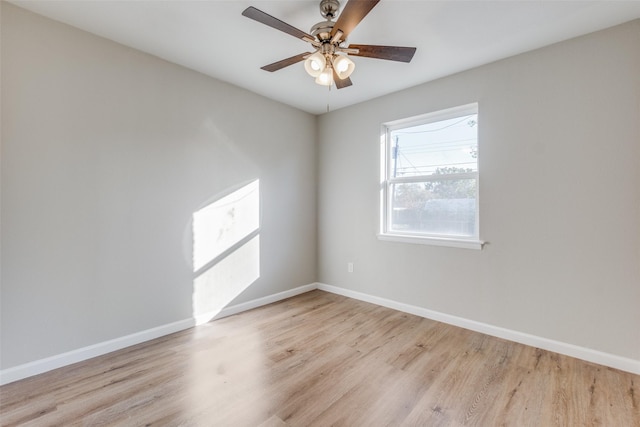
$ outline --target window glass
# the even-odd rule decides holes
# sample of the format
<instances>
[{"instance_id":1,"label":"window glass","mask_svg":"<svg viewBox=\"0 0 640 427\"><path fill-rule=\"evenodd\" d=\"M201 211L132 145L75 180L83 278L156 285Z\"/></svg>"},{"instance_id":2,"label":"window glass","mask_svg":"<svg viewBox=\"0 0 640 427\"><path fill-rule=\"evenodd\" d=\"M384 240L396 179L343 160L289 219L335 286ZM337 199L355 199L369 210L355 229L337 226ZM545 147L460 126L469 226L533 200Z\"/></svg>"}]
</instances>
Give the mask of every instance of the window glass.
<instances>
[{"instance_id":1,"label":"window glass","mask_svg":"<svg viewBox=\"0 0 640 427\"><path fill-rule=\"evenodd\" d=\"M431 237L461 239L478 239L478 124L477 103L467 106L441 111L410 119L386 124L384 128L385 142L383 165L382 229L381 234L426 238Z\"/></svg>"}]
</instances>

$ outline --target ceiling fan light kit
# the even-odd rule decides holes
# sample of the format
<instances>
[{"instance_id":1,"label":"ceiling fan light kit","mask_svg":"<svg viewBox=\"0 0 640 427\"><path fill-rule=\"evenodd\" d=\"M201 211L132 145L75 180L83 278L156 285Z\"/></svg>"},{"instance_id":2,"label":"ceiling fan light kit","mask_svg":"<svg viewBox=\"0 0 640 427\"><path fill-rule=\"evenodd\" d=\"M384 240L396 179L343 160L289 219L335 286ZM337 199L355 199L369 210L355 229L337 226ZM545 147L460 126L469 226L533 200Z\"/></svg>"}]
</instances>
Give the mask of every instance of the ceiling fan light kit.
<instances>
[{"instance_id":1,"label":"ceiling fan light kit","mask_svg":"<svg viewBox=\"0 0 640 427\"><path fill-rule=\"evenodd\" d=\"M327 20L316 24L311 29L311 34L306 33L284 22L253 7L249 7L243 11L243 15L309 43L315 48L315 52L304 53L261 67L264 70L272 72L304 60L304 67L307 73L314 78L317 84L328 86L335 84L338 89L353 85L350 78L355 68L355 63L346 55L359 56L403 62L410 62L416 50L415 47L381 46L371 45L355 45L345 46L347 36L364 18L380 0L351 0L347 3L335 22L331 21L338 15L340 4L338 0L320 0L320 14Z\"/></svg>"}]
</instances>

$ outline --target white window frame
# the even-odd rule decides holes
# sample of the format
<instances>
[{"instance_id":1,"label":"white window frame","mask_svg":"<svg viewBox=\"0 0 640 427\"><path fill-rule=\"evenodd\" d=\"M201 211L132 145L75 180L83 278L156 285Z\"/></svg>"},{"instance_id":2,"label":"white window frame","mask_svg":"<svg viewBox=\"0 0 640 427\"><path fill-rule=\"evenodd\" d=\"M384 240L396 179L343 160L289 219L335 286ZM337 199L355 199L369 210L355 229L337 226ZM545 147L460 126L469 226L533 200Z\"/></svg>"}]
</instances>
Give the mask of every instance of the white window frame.
<instances>
[{"instance_id":1,"label":"white window frame","mask_svg":"<svg viewBox=\"0 0 640 427\"><path fill-rule=\"evenodd\" d=\"M401 177L392 177L391 166L391 156L392 144L390 135L392 131L409 127L436 122L471 114L478 114L478 103L472 103L465 105L451 108L404 119L383 123L381 133L381 154L380 217L380 226L378 236L380 240L399 242L444 246L473 249L482 249L484 242L479 239L479 174L479 160L477 172L459 173L435 177L428 175ZM390 231L390 222L392 206L391 200L390 187L395 184L421 182L448 179L463 179L476 178L476 213L475 236L466 237L449 235L439 235L417 232ZM478 153L480 145L478 141Z\"/></svg>"}]
</instances>

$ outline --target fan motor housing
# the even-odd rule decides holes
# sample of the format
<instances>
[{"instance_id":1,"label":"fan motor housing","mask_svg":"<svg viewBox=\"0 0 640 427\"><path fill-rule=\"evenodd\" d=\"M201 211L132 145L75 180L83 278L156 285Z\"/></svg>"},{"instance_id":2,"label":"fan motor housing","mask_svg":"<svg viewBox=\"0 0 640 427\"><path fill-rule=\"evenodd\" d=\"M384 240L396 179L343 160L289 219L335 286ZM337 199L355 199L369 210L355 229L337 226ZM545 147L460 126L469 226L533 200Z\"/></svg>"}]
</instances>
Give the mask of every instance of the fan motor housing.
<instances>
[{"instance_id":1,"label":"fan motor housing","mask_svg":"<svg viewBox=\"0 0 640 427\"><path fill-rule=\"evenodd\" d=\"M328 21L323 21L316 24L311 27L310 33L320 41L323 42L331 39L331 32L334 26L334 22L326 20Z\"/></svg>"}]
</instances>

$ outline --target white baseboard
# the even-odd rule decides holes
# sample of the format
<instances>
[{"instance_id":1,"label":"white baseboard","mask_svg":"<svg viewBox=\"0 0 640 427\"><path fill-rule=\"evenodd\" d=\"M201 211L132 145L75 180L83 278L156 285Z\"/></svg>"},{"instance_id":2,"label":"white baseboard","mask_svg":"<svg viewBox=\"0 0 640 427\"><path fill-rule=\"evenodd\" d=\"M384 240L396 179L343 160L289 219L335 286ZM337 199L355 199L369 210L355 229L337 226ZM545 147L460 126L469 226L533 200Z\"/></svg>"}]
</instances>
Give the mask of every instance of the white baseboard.
<instances>
[{"instance_id":1,"label":"white baseboard","mask_svg":"<svg viewBox=\"0 0 640 427\"><path fill-rule=\"evenodd\" d=\"M6 384L99 356L134 345L196 326L195 319L186 319L125 336L92 345L6 369L0 371L0 385ZM224 308L214 319L225 317L268 304L316 289L318 285L314 283L243 303Z\"/></svg>"},{"instance_id":2,"label":"white baseboard","mask_svg":"<svg viewBox=\"0 0 640 427\"><path fill-rule=\"evenodd\" d=\"M255 308L282 300L304 293L317 289L317 284L311 284L302 286L275 294L253 300L224 308L221 312L214 316L212 320L214 320L229 316Z\"/></svg>"},{"instance_id":3,"label":"white baseboard","mask_svg":"<svg viewBox=\"0 0 640 427\"><path fill-rule=\"evenodd\" d=\"M423 308L334 286L321 283L316 283L317 289L386 307L411 314L493 336L569 356L606 366L640 375L640 360L631 359L587 348L545 338L455 316Z\"/></svg>"},{"instance_id":4,"label":"white baseboard","mask_svg":"<svg viewBox=\"0 0 640 427\"><path fill-rule=\"evenodd\" d=\"M0 371L0 385L2 385L86 360L163 336L193 327L195 323L193 319L184 320L153 328L110 340L49 357L20 365Z\"/></svg>"},{"instance_id":5,"label":"white baseboard","mask_svg":"<svg viewBox=\"0 0 640 427\"><path fill-rule=\"evenodd\" d=\"M487 324L431 310L322 283L314 283L243 303L227 307L217 314L214 319L222 318L288 298L317 289L371 303L497 337L562 354L640 375L640 361L544 338ZM38 360L0 371L0 385L6 384L102 355L195 326L195 319L187 319L150 329L46 358Z\"/></svg>"}]
</instances>

